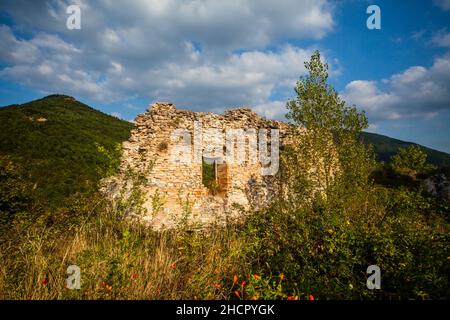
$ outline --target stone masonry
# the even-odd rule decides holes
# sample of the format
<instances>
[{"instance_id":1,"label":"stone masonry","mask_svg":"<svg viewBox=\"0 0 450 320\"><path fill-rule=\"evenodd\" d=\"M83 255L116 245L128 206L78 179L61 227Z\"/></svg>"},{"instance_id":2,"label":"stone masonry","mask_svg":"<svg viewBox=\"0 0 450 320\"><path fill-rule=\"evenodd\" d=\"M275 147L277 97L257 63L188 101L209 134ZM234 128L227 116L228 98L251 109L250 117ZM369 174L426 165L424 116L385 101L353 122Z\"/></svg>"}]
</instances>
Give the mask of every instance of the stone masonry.
<instances>
[{"instance_id":1,"label":"stone masonry","mask_svg":"<svg viewBox=\"0 0 450 320\"><path fill-rule=\"evenodd\" d=\"M221 115L209 112L195 112L188 110L180 110L170 103L159 102L150 106L148 110L135 119L136 126L132 131L130 139L123 143L123 152L120 170L121 174L108 182L109 195L117 196L119 187L123 182L127 172L135 172L145 177L146 182L138 187L143 199L143 212L138 213L130 212L128 216L135 217L155 229L169 228L175 226L186 218L191 222L201 225L216 223L224 223L228 220L239 220L245 211L251 208L260 208L267 205L278 191L277 174L263 174L263 170L274 163L273 159L269 164L258 159L262 137L267 137L267 155L276 155L271 149L274 130L278 130L281 141L287 129L287 123L264 119L248 108L240 108L227 110ZM208 163L214 175L213 181L214 187L203 185L204 168L202 163ZM244 155L239 161L238 154Z\"/></svg>"}]
</instances>

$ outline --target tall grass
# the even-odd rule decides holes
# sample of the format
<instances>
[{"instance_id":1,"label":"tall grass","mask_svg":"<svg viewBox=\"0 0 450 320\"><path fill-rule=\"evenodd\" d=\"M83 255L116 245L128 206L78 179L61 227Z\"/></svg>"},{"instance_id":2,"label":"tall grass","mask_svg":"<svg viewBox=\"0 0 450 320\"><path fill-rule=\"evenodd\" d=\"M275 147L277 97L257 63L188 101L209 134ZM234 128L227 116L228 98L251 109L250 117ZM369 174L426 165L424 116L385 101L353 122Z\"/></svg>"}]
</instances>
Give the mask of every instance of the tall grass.
<instances>
[{"instance_id":1,"label":"tall grass","mask_svg":"<svg viewBox=\"0 0 450 320\"><path fill-rule=\"evenodd\" d=\"M48 221L53 212L36 220L27 216L17 219L7 234L2 235L0 263L0 298L5 299L197 299L221 299L229 297L233 283L234 272L244 266L239 265L238 258L244 244L238 237L237 226L219 227L205 229L201 232L192 232L188 227L175 231L155 232L139 224L123 220L120 213L101 200L97 198L61 214L58 221ZM73 264L81 268L81 290L66 289L67 267Z\"/></svg>"},{"instance_id":2,"label":"tall grass","mask_svg":"<svg viewBox=\"0 0 450 320\"><path fill-rule=\"evenodd\" d=\"M244 224L211 227L195 231L187 224L176 230L156 232L140 224L123 219L123 208L115 209L99 196L74 202L66 210L35 216L25 213L17 215L9 230L0 237L0 299L312 299L449 299L449 225L442 213L448 210L448 206L421 196L419 193L405 190L391 190L378 187L371 193L349 200L344 208L336 205L295 210L281 200L269 208L252 214ZM371 291L366 288L366 268L373 263L379 265L382 271L382 290ZM78 265L81 270L81 290L71 290L66 287L68 265Z\"/></svg>"}]
</instances>

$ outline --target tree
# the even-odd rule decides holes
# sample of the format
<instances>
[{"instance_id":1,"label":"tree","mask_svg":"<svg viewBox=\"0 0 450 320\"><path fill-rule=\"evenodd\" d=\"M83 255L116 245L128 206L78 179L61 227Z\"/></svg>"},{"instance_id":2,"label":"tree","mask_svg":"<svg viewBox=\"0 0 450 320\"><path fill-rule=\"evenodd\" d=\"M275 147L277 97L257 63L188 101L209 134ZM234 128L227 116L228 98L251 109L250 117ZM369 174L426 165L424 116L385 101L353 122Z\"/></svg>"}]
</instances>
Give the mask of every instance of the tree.
<instances>
[{"instance_id":1,"label":"tree","mask_svg":"<svg viewBox=\"0 0 450 320\"><path fill-rule=\"evenodd\" d=\"M325 194L328 198L331 193L337 193L337 185L342 190L356 189L367 183L369 174L373 165L373 152L358 140L361 130L368 127L368 122L364 112L359 112L355 106L348 106L328 82L328 64L322 62L319 51L315 51L305 66L308 71L308 75L301 77L295 86L296 98L287 103L288 112L287 117L296 125L290 134L291 139L283 158L285 178L290 182L289 189L298 190L303 196L308 193L310 198Z\"/></svg>"},{"instance_id":2,"label":"tree","mask_svg":"<svg viewBox=\"0 0 450 320\"><path fill-rule=\"evenodd\" d=\"M411 145L406 148L399 148L398 152L391 158L393 167L402 171L409 173L416 173L423 170L425 168L425 164L427 159L427 155L419 146L415 145Z\"/></svg>"},{"instance_id":3,"label":"tree","mask_svg":"<svg viewBox=\"0 0 450 320\"><path fill-rule=\"evenodd\" d=\"M32 185L21 176L21 168L13 165L13 161L7 157L1 155L0 160L0 230L7 227L17 213L23 211L27 210L31 201L31 195Z\"/></svg>"}]
</instances>

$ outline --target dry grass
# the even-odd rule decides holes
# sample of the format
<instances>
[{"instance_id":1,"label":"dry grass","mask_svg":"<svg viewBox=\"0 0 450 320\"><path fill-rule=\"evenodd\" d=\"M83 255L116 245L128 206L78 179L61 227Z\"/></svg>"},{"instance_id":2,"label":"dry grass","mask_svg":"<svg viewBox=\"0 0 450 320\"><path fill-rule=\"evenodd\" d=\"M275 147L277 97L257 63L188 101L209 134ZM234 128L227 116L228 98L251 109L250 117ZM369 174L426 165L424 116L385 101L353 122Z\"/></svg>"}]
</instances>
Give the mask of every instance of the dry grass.
<instances>
[{"instance_id":1,"label":"dry grass","mask_svg":"<svg viewBox=\"0 0 450 320\"><path fill-rule=\"evenodd\" d=\"M191 232L187 229L176 231L154 232L139 225L134 225L119 219L120 213L97 203L83 208L82 213L74 217L64 216L64 223L56 222L49 226L48 221L39 221L16 223L8 233L2 236L0 262L0 299L199 299L228 299L233 285L231 272L243 268L237 261L242 245L232 227ZM67 267L74 264L81 268L81 290L66 289Z\"/></svg>"}]
</instances>

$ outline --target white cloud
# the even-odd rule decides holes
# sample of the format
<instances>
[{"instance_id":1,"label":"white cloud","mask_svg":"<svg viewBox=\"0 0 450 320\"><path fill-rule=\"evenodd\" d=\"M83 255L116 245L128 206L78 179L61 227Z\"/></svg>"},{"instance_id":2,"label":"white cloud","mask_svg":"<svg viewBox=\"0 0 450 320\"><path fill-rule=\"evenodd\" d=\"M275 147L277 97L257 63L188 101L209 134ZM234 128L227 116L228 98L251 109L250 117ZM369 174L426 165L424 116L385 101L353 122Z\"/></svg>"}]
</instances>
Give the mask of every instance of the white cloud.
<instances>
[{"instance_id":1,"label":"white cloud","mask_svg":"<svg viewBox=\"0 0 450 320\"><path fill-rule=\"evenodd\" d=\"M95 1L78 1L82 6L82 29L79 33L65 28L66 7L74 2L70 0L59 0L47 1L47 6L25 0L3 1L0 7L11 15L16 22L25 28L36 28L45 32L61 34L86 41L92 45L97 38L115 41L119 39L126 41L120 45L129 50L143 48L160 47L166 45L172 46L176 43L182 43L186 40L193 40L213 50L258 49L282 40L307 38L320 39L333 29L332 6L325 0L282 0L274 1L240 0L223 1L217 0L187 0L181 2L177 0L152 0L114 1L103 0Z\"/></svg>"},{"instance_id":2,"label":"white cloud","mask_svg":"<svg viewBox=\"0 0 450 320\"><path fill-rule=\"evenodd\" d=\"M100 100L109 95L113 96L94 75L84 70L77 60L82 61L83 59L82 51L70 44L64 41L57 36L39 33L34 37L29 40L17 39L8 26L0 26L0 41L9 49L1 56L2 60L11 65L0 70L0 76L5 78L11 81L15 81L45 92L69 92L72 94L92 97Z\"/></svg>"},{"instance_id":3,"label":"white cloud","mask_svg":"<svg viewBox=\"0 0 450 320\"><path fill-rule=\"evenodd\" d=\"M326 1L303 0L261 1L253 0L213 1L193 0L180 2L175 0L155 1L136 0L129 2L100 0L95 2L77 1L82 7L81 30L67 30L65 21L67 17L66 7L74 1L62 0L47 1L45 6L32 1L1 2L0 8L11 16L15 24L14 31L6 26L0 26L0 38L3 47L8 48L0 53L0 59L7 67L0 71L0 76L43 91L63 92L82 98L106 100L125 100L131 96L154 100L165 99L188 107L207 108L228 107L232 105L265 105L275 91L282 94L287 90L291 91L296 79L304 73L303 63L309 56L312 50L279 44L270 51L266 48L293 39L320 39L333 29L332 6ZM28 36L19 37L17 31Z\"/></svg>"},{"instance_id":4,"label":"white cloud","mask_svg":"<svg viewBox=\"0 0 450 320\"><path fill-rule=\"evenodd\" d=\"M110 53L106 50L93 56L86 55L87 48L82 49L63 40L59 36L45 34L41 32L32 38L27 40L17 38L9 27L3 26L0 30L0 39L7 41L9 49L7 58L11 66L0 71L0 75L9 79L46 92L50 91L59 92L106 101L122 100L135 95L152 100L169 100L179 105L200 109L212 108L218 110L228 107L241 105L260 106L268 105L270 96L275 92L282 93L291 92L299 76L305 74L304 62L310 57L312 50L285 45L271 51L249 50L238 53L230 53L220 59L210 56L209 52L199 49L191 42L184 42L180 59L161 60L156 63L128 63L120 54ZM21 56L26 47L29 56Z\"/></svg>"},{"instance_id":5,"label":"white cloud","mask_svg":"<svg viewBox=\"0 0 450 320\"><path fill-rule=\"evenodd\" d=\"M0 60L8 64L12 64L33 63L36 59L39 50L36 45L30 42L26 41L17 40L11 31L9 27L0 24L0 43L2 43L2 48L8 48L0 50Z\"/></svg>"},{"instance_id":6,"label":"white cloud","mask_svg":"<svg viewBox=\"0 0 450 320\"><path fill-rule=\"evenodd\" d=\"M417 66L411 67L401 73L392 75L389 79L386 79L379 82L375 81L356 80L349 83L341 94L342 98L348 102L354 104L368 112L369 120L375 122L387 120L395 120L413 118L431 118L436 116L440 110L450 109L450 55L446 55L442 57L436 58L432 66L428 69L421 66Z\"/></svg>"},{"instance_id":7,"label":"white cloud","mask_svg":"<svg viewBox=\"0 0 450 320\"><path fill-rule=\"evenodd\" d=\"M438 6L443 10L446 11L450 10L450 0L434 0L434 3Z\"/></svg>"},{"instance_id":8,"label":"white cloud","mask_svg":"<svg viewBox=\"0 0 450 320\"><path fill-rule=\"evenodd\" d=\"M286 102L284 101L272 101L270 102L263 103L256 105L253 109L254 111L263 116L267 118L272 119L284 120L284 116L286 115L287 111L286 106Z\"/></svg>"},{"instance_id":9,"label":"white cloud","mask_svg":"<svg viewBox=\"0 0 450 320\"><path fill-rule=\"evenodd\" d=\"M152 76L138 80L144 88L154 88L158 95L165 100L170 100L182 104L203 108L209 107L213 108L226 107L245 104L253 106L267 102L273 90L291 90L299 76L306 73L303 62L309 58L311 51L290 46L285 46L277 52L271 52L251 51L232 55L220 62L203 64L191 63L170 65L166 68L152 70ZM189 94L193 92L198 94Z\"/></svg>"},{"instance_id":10,"label":"white cloud","mask_svg":"<svg viewBox=\"0 0 450 320\"><path fill-rule=\"evenodd\" d=\"M63 53L67 52L68 53L73 52L80 53L81 51L70 44L64 41L57 36L44 33L38 33L31 41L31 43L42 49L52 50L59 53Z\"/></svg>"},{"instance_id":11,"label":"white cloud","mask_svg":"<svg viewBox=\"0 0 450 320\"><path fill-rule=\"evenodd\" d=\"M399 99L398 97L390 93L381 92L381 90L377 88L377 83L373 81L355 80L346 85L344 92L342 94L343 99L349 103L355 104L360 108L364 109L368 114L370 116L375 116L380 118L391 119L398 117L397 113L393 112L392 107Z\"/></svg>"},{"instance_id":12,"label":"white cloud","mask_svg":"<svg viewBox=\"0 0 450 320\"><path fill-rule=\"evenodd\" d=\"M433 43L441 47L445 47L450 48L450 33L443 32L439 32L432 38Z\"/></svg>"}]
</instances>

